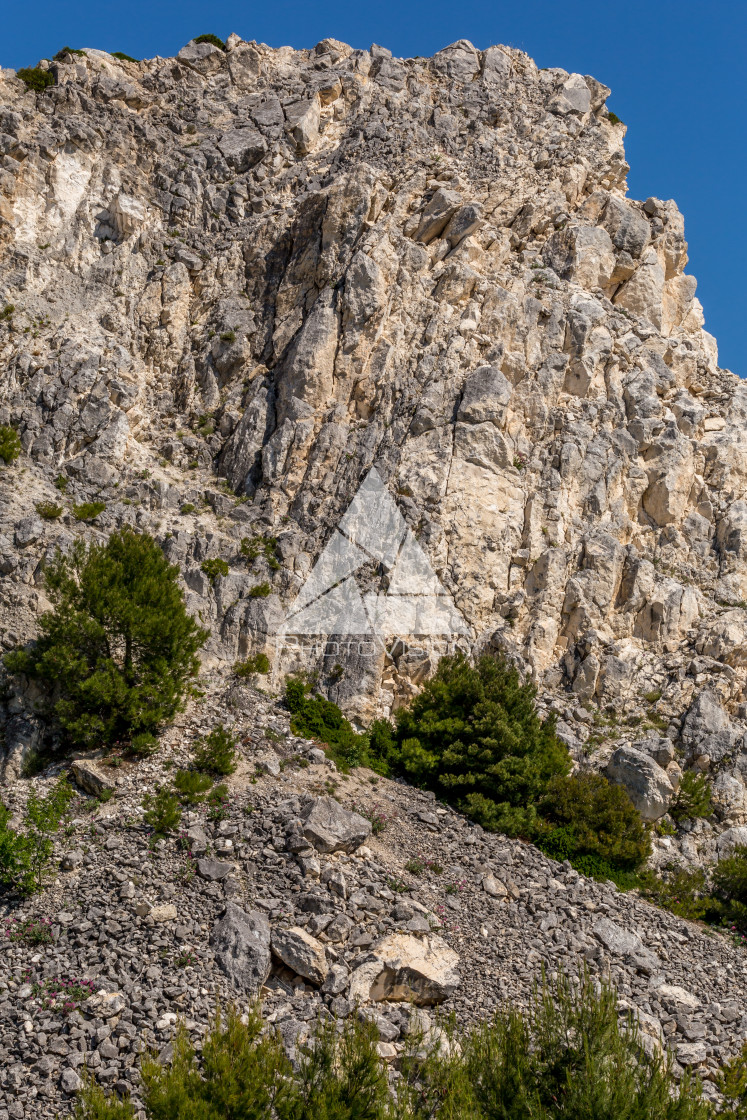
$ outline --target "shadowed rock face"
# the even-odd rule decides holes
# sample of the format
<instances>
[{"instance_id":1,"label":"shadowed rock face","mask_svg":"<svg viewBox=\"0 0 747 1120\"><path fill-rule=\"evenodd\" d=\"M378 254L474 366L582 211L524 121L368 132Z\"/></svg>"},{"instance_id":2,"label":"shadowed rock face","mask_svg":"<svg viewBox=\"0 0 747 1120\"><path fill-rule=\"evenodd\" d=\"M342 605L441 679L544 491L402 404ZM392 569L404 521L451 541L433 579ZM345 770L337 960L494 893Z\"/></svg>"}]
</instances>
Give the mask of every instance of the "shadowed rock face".
<instances>
[{"instance_id":1,"label":"shadowed rock face","mask_svg":"<svg viewBox=\"0 0 747 1120\"><path fill-rule=\"evenodd\" d=\"M129 522L155 534L183 573L187 601L212 630L205 657L216 666L267 651L277 681L291 665L318 669L329 696L364 722L408 700L445 650L458 645L504 650L537 680L542 702L557 708L564 736L579 757L591 729L581 704L636 718L639 730L670 734L686 763L723 764L741 785L743 725L739 709L747 661L747 553L742 543L747 507L747 397L737 377L721 369L689 275L683 220L673 201L627 199L623 125L612 123L604 103L610 90L588 76L538 69L524 53L501 46L481 53L464 40L427 59L396 60L379 46L362 52L330 39L309 50L273 49L230 36L227 50L191 43L175 58L126 63L96 49L54 64L57 85L37 96L7 69L0 76L0 419L20 431L26 472L11 467L0 474L0 628L7 648L33 636L45 601L38 564L51 550ZM311 637L275 648L281 623L372 465L378 472L468 632L454 640L395 634L346 642ZM374 558L354 574L361 595L387 590ZM70 516L68 503L97 499L107 508L89 528ZM35 503L61 501L53 481L68 479L60 521L30 515ZM219 555L231 566L228 576L210 580L200 564ZM258 536L277 542L248 560L238 546ZM682 720L695 703L686 740L678 741Z\"/></svg>"}]
</instances>

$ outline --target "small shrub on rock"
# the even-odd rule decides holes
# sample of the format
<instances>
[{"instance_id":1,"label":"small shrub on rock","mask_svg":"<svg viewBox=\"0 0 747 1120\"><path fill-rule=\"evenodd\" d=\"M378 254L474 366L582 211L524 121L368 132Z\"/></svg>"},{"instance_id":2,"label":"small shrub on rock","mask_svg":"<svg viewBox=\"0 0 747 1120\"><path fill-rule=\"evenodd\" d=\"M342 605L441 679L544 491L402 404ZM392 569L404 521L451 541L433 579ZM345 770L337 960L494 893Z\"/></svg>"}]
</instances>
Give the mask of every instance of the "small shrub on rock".
<instances>
[{"instance_id":1,"label":"small shrub on rock","mask_svg":"<svg viewBox=\"0 0 747 1120\"><path fill-rule=\"evenodd\" d=\"M72 508L74 517L79 521L88 522L95 520L100 514L106 510L106 503L93 501L78 504L74 504Z\"/></svg>"},{"instance_id":2,"label":"small shrub on rock","mask_svg":"<svg viewBox=\"0 0 747 1120\"><path fill-rule=\"evenodd\" d=\"M35 507L37 513L42 519L52 521L57 519L63 514L63 507L52 502L44 501L39 501Z\"/></svg>"},{"instance_id":3,"label":"small shrub on rock","mask_svg":"<svg viewBox=\"0 0 747 1120\"><path fill-rule=\"evenodd\" d=\"M65 779L60 779L47 795L41 796L34 789L30 790L21 829L12 829L9 823L13 814L0 802L0 885L28 896L43 888L45 875L52 862L54 847L53 837L67 815L74 792Z\"/></svg>"},{"instance_id":4,"label":"small shrub on rock","mask_svg":"<svg viewBox=\"0 0 747 1120\"><path fill-rule=\"evenodd\" d=\"M692 770L686 770L683 774L676 798L669 810L670 816L677 822L687 819L706 818L712 814L711 786L706 778Z\"/></svg>"},{"instance_id":5,"label":"small shrub on rock","mask_svg":"<svg viewBox=\"0 0 747 1120\"><path fill-rule=\"evenodd\" d=\"M343 771L351 767L368 764L368 740L366 736L357 733L337 705L321 696L309 695L311 686L304 677L290 677L286 680L285 693L285 702L291 713L291 730L295 735L320 741L329 747L328 753Z\"/></svg>"},{"instance_id":6,"label":"small shrub on rock","mask_svg":"<svg viewBox=\"0 0 747 1120\"><path fill-rule=\"evenodd\" d=\"M731 856L721 860L713 870L712 880L716 898L720 900L722 916L725 923L743 932L747 932L747 846L737 846Z\"/></svg>"},{"instance_id":7,"label":"small shrub on rock","mask_svg":"<svg viewBox=\"0 0 747 1120\"><path fill-rule=\"evenodd\" d=\"M0 425L0 457L6 465L9 465L17 459L21 452L21 444L19 434L14 428L7 425Z\"/></svg>"},{"instance_id":8,"label":"small shrub on rock","mask_svg":"<svg viewBox=\"0 0 747 1120\"><path fill-rule=\"evenodd\" d=\"M271 667L269 659L265 653L259 653L243 661L238 661L234 664L233 669L234 674L241 678L246 678L256 674L267 674Z\"/></svg>"},{"instance_id":9,"label":"small shrub on rock","mask_svg":"<svg viewBox=\"0 0 747 1120\"><path fill-rule=\"evenodd\" d=\"M184 805L196 805L203 801L206 793L213 785L212 778L207 774L189 770L183 770L177 772L174 778L174 785Z\"/></svg>"},{"instance_id":10,"label":"small shrub on rock","mask_svg":"<svg viewBox=\"0 0 747 1120\"><path fill-rule=\"evenodd\" d=\"M223 40L211 33L200 35L194 39L194 42L199 44L204 43L208 43L213 45L224 51L226 50L226 46Z\"/></svg>"},{"instance_id":11,"label":"small shrub on rock","mask_svg":"<svg viewBox=\"0 0 747 1120\"><path fill-rule=\"evenodd\" d=\"M241 542L241 554L251 562L261 556L265 559L271 570L276 571L280 569L280 563L277 557L277 538L257 535L251 538L243 538Z\"/></svg>"},{"instance_id":12,"label":"small shrub on rock","mask_svg":"<svg viewBox=\"0 0 747 1120\"><path fill-rule=\"evenodd\" d=\"M182 811L178 799L174 793L164 786L154 794L147 794L143 803L145 808L144 819L153 828L155 836L162 837L177 829L181 820Z\"/></svg>"},{"instance_id":13,"label":"small shrub on rock","mask_svg":"<svg viewBox=\"0 0 747 1120\"><path fill-rule=\"evenodd\" d=\"M38 92L42 92L50 86L55 84L55 79L52 72L41 68L22 68L17 71L16 76L25 83L28 89Z\"/></svg>"},{"instance_id":14,"label":"small shrub on rock","mask_svg":"<svg viewBox=\"0 0 747 1120\"><path fill-rule=\"evenodd\" d=\"M111 53L113 57L121 61L125 61L133 63L137 63L139 60L123 52L117 51Z\"/></svg>"},{"instance_id":15,"label":"small shrub on rock","mask_svg":"<svg viewBox=\"0 0 747 1120\"><path fill-rule=\"evenodd\" d=\"M130 743L130 750L137 758L148 758L154 753L158 746L158 740L155 735L149 732L142 732L132 737Z\"/></svg>"},{"instance_id":16,"label":"small shrub on rock","mask_svg":"<svg viewBox=\"0 0 747 1120\"><path fill-rule=\"evenodd\" d=\"M202 773L219 776L229 775L235 771L236 767L235 753L236 737L219 723L202 742L195 752L193 763L193 769Z\"/></svg>"},{"instance_id":17,"label":"small shrub on rock","mask_svg":"<svg viewBox=\"0 0 747 1120\"><path fill-rule=\"evenodd\" d=\"M229 571L229 566L226 561L220 558L212 558L204 561L201 565L202 572L206 574L210 580L214 580L219 576L224 577L228 575Z\"/></svg>"},{"instance_id":18,"label":"small shrub on rock","mask_svg":"<svg viewBox=\"0 0 747 1120\"><path fill-rule=\"evenodd\" d=\"M261 598L268 597L271 593L271 587L269 583L265 582L253 586L249 591L249 596L254 598L261 597Z\"/></svg>"}]
</instances>

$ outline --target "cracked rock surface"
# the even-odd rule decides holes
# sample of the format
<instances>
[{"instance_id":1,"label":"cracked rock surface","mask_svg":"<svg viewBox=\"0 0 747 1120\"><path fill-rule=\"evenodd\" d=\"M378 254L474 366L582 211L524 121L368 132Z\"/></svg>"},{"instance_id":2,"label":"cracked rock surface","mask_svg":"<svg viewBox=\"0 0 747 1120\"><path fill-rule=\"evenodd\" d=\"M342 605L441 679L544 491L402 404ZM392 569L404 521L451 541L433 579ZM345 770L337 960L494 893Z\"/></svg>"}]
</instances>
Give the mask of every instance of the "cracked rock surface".
<instances>
[{"instance_id":1,"label":"cracked rock surface","mask_svg":"<svg viewBox=\"0 0 747 1120\"><path fill-rule=\"evenodd\" d=\"M362 52L330 38L307 50L274 49L230 35L225 49L190 42L175 56L127 63L94 48L51 64L57 83L37 95L9 70L0 70L0 422L18 429L23 455L0 473L0 642L5 650L32 639L47 602L41 568L47 557L130 524L152 534L181 573L188 607L207 627L207 697L166 734L158 760L109 772L100 758L76 761L76 779L87 796L111 789L114 797L61 845L58 881L24 910L52 918L54 943L40 951L7 940L0 992L0 1120L52 1116L69 1102L85 1063L103 1084L137 1089L137 1054L152 1045L167 1053L177 1015L198 1038L216 997L245 999L260 984L290 1053L324 1013L349 1015L355 998L371 999L386 1057L409 1028L409 1011L389 997L410 983L469 1021L501 1002L524 1003L538 970L586 964L611 975L653 1048L665 1045L706 1078L747 1032L744 964L731 943L553 863L526 844L486 835L416 791L360 773L343 782L316 748L290 736L285 716L267 695L225 679L234 660L266 653L272 690L295 667L317 671L325 694L362 725L410 700L445 650L500 650L524 668L578 765L598 767L627 788L646 820L663 818L688 767L711 776L716 814L655 839L652 865L707 866L746 841L747 814L747 393L737 377L721 367L687 268L683 218L672 200L628 198L623 125L606 110L607 88L591 76L539 69L522 51L456 42L430 58L396 59L380 45ZM456 638L278 642L281 623L373 466L465 624ZM150 850L139 812L142 797L218 718L241 730L246 766L230 779L234 800L226 820L184 819L185 836ZM1 780L16 808L26 799L23 763L49 739L29 692L3 692ZM95 979L96 992L61 1019L32 986L61 974ZM352 815L380 800L392 818L379 836L328 806L332 791ZM385 593L387 570L371 561L354 574L362 592ZM223 559L228 574L209 577L202 563ZM86 522L75 508L92 501L104 508ZM405 871L407 859L427 861L420 878Z\"/></svg>"}]
</instances>

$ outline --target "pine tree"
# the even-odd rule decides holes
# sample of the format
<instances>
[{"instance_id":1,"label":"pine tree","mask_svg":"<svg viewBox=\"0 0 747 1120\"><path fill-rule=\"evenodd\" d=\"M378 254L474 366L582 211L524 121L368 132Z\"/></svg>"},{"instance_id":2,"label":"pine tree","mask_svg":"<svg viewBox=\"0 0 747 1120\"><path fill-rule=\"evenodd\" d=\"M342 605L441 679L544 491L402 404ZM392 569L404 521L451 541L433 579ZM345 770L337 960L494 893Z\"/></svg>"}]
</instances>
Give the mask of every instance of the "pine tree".
<instances>
[{"instance_id":1,"label":"pine tree","mask_svg":"<svg viewBox=\"0 0 747 1120\"><path fill-rule=\"evenodd\" d=\"M541 721L535 706L536 689L529 683L522 681L516 669L502 659L486 655L479 658L473 667L462 653L442 659L435 674L409 708L397 713L397 745L388 757L393 769L414 783L429 787L447 800L455 802L485 827L515 833L531 834L536 816L535 805L552 778L569 772L571 764L566 746L556 737L553 718Z\"/></svg>"},{"instance_id":2,"label":"pine tree","mask_svg":"<svg viewBox=\"0 0 747 1120\"><path fill-rule=\"evenodd\" d=\"M66 737L74 744L86 746L126 739L141 732L154 732L180 710L190 677L199 670L197 652L209 635L187 613L177 580L178 568L169 565L153 538L126 528L111 535L105 544L92 544L87 551L79 541L66 557L59 552L45 571L45 586L55 609L42 617L37 645L30 651L17 651L6 658L7 668L48 682L52 693L51 707Z\"/></svg>"}]
</instances>

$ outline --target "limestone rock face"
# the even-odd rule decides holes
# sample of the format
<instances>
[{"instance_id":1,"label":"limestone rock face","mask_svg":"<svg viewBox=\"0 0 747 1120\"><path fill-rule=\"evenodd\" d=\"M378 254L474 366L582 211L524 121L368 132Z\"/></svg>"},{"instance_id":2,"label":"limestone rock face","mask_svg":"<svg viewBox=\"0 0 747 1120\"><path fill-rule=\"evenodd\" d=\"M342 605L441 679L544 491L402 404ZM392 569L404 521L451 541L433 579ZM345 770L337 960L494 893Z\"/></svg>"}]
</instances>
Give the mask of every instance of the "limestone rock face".
<instances>
[{"instance_id":1,"label":"limestone rock face","mask_svg":"<svg viewBox=\"0 0 747 1120\"><path fill-rule=\"evenodd\" d=\"M7 650L33 639L47 602L40 574L44 558L127 524L152 533L181 573L188 607L211 630L204 661L217 670L260 651L270 657L272 688L292 669L316 671L327 695L363 725L409 701L449 649L501 651L534 680L545 712L554 706L577 761L605 765L613 751L646 734L669 736L683 765L742 770L747 651L747 388L721 367L689 274L683 218L673 201L627 197L624 129L606 110L607 87L590 76L537 68L520 50L458 42L428 58L397 59L381 46L359 51L330 39L308 50L274 49L232 35L225 48L191 41L174 57L128 63L96 49L55 64L56 85L36 95L10 70L0 71L0 417L19 432L23 459L0 473L0 639ZM403 522L395 541L347 545L331 624L289 636L284 623L328 547L338 548L337 526L374 467ZM446 609L429 631L427 611L389 609L397 550L408 532L418 542L418 572ZM36 694L12 695L0 711L16 774L35 742ZM72 506L92 499L106 504L95 525L76 520ZM219 557L229 565L229 576L209 580L201 563ZM617 725L590 728L586 708L617 715ZM656 795L649 811L661 812L671 794L655 774ZM606 739L598 757L584 748L591 733Z\"/></svg>"}]
</instances>

